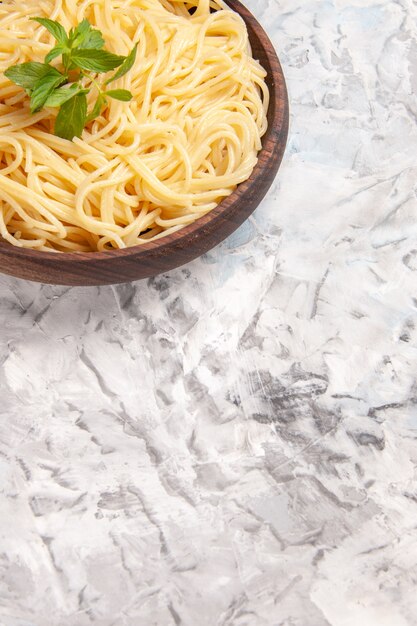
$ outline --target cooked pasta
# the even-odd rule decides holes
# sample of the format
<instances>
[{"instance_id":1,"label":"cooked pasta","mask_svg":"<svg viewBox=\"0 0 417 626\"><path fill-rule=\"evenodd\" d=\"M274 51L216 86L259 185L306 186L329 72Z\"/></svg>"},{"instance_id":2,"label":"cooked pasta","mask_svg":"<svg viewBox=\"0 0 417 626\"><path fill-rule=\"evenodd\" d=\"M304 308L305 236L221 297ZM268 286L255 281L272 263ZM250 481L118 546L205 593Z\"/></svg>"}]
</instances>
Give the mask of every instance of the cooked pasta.
<instances>
[{"instance_id":1,"label":"cooked pasta","mask_svg":"<svg viewBox=\"0 0 417 626\"><path fill-rule=\"evenodd\" d=\"M267 126L268 91L265 81L266 71L252 58L245 22L221 0L40 0L14 0L0 4L0 235L13 245L57 252L100 251L138 245L174 232L209 212L252 173ZM110 101L99 117L86 126L81 138L70 141L53 135L57 109L49 107L31 115L27 93L4 77L4 71L13 64L43 60L53 44L53 38L44 27L28 18L41 15L59 21L67 31L85 18L102 32L108 50L124 56L138 43L136 60L133 69L115 83L116 87L130 90L134 97L130 102Z\"/></svg>"}]
</instances>

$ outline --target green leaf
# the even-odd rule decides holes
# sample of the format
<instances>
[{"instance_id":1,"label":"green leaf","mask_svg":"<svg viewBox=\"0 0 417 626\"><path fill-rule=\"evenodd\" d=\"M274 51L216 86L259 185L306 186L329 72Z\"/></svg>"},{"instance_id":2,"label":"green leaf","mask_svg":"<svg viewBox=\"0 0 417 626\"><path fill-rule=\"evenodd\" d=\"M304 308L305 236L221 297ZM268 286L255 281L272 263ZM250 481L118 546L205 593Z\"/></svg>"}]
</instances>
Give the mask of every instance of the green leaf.
<instances>
[{"instance_id":1,"label":"green leaf","mask_svg":"<svg viewBox=\"0 0 417 626\"><path fill-rule=\"evenodd\" d=\"M135 46L119 68L115 75L106 81L106 85L120 78L126 74L133 66L136 59L137 49L138 44L135 44Z\"/></svg>"},{"instance_id":2,"label":"green leaf","mask_svg":"<svg viewBox=\"0 0 417 626\"><path fill-rule=\"evenodd\" d=\"M59 107L76 95L82 93L87 94L88 90L82 88L80 84L74 83L70 85L65 85L54 90L45 102L44 106L51 107Z\"/></svg>"},{"instance_id":3,"label":"green leaf","mask_svg":"<svg viewBox=\"0 0 417 626\"><path fill-rule=\"evenodd\" d=\"M88 115L86 119L86 123L88 123L92 121L98 117L100 115L102 108L106 103L106 99L103 93L100 93L92 110Z\"/></svg>"},{"instance_id":4,"label":"green leaf","mask_svg":"<svg viewBox=\"0 0 417 626\"><path fill-rule=\"evenodd\" d=\"M44 105L51 93L66 80L66 77L50 66L50 72L37 81L31 93L30 106L31 113L34 113L40 110Z\"/></svg>"},{"instance_id":5,"label":"green leaf","mask_svg":"<svg viewBox=\"0 0 417 626\"><path fill-rule=\"evenodd\" d=\"M63 54L63 52L68 49L64 46L62 45L58 45L53 48L50 51L46 56L45 59L45 63L49 63L57 57Z\"/></svg>"},{"instance_id":6,"label":"green leaf","mask_svg":"<svg viewBox=\"0 0 417 626\"><path fill-rule=\"evenodd\" d=\"M101 49L105 44L102 34L99 30L93 29L87 19L84 19L70 34L70 44L72 48L87 49Z\"/></svg>"},{"instance_id":7,"label":"green leaf","mask_svg":"<svg viewBox=\"0 0 417 626\"><path fill-rule=\"evenodd\" d=\"M59 44L64 45L68 45L68 38L65 30L62 25L55 21L47 18L35 17L30 19L37 22L43 26L52 34Z\"/></svg>"},{"instance_id":8,"label":"green leaf","mask_svg":"<svg viewBox=\"0 0 417 626\"><path fill-rule=\"evenodd\" d=\"M55 122L55 134L60 137L66 139L71 140L75 137L81 137L81 135L85 125L87 116L87 102L86 95L83 93L74 96L62 105Z\"/></svg>"},{"instance_id":9,"label":"green leaf","mask_svg":"<svg viewBox=\"0 0 417 626\"><path fill-rule=\"evenodd\" d=\"M95 29L90 29L82 43L78 45L78 48L87 49L94 49L98 50L102 49L105 44L105 42L100 31Z\"/></svg>"},{"instance_id":10,"label":"green leaf","mask_svg":"<svg viewBox=\"0 0 417 626\"><path fill-rule=\"evenodd\" d=\"M39 79L48 74L51 67L45 63L33 62L29 62L20 64L9 67L3 74L11 81L27 90L32 90Z\"/></svg>"},{"instance_id":11,"label":"green leaf","mask_svg":"<svg viewBox=\"0 0 417 626\"><path fill-rule=\"evenodd\" d=\"M130 91L123 89L116 89L114 90L109 90L105 92L107 97L108 96L121 101L126 102L130 101L133 97L132 93Z\"/></svg>"},{"instance_id":12,"label":"green leaf","mask_svg":"<svg viewBox=\"0 0 417 626\"><path fill-rule=\"evenodd\" d=\"M116 55L102 50L81 49L77 48L72 51L71 60L76 66L82 69L93 71L99 73L105 73L121 65L124 61L125 57Z\"/></svg>"},{"instance_id":13,"label":"green leaf","mask_svg":"<svg viewBox=\"0 0 417 626\"><path fill-rule=\"evenodd\" d=\"M91 27L90 23L87 19L83 19L76 28L72 28L69 33L69 38L71 47L79 45Z\"/></svg>"}]
</instances>

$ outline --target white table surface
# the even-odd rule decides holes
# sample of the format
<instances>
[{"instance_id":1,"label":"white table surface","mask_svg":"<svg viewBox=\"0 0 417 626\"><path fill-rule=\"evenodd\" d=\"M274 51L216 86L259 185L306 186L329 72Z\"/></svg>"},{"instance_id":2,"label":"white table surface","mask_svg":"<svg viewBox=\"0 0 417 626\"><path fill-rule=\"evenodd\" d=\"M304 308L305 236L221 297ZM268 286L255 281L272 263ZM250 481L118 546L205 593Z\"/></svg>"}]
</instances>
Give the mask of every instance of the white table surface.
<instances>
[{"instance_id":1,"label":"white table surface","mask_svg":"<svg viewBox=\"0 0 417 626\"><path fill-rule=\"evenodd\" d=\"M410 0L246 0L248 5L267 29L280 56L288 82L292 116L288 148L276 183L253 217L226 242L201 259L156 279L116 287L78 288L50 287L0 276L0 622L1 626L408 626L417 624L417 380L417 188L417 8Z\"/></svg>"}]
</instances>

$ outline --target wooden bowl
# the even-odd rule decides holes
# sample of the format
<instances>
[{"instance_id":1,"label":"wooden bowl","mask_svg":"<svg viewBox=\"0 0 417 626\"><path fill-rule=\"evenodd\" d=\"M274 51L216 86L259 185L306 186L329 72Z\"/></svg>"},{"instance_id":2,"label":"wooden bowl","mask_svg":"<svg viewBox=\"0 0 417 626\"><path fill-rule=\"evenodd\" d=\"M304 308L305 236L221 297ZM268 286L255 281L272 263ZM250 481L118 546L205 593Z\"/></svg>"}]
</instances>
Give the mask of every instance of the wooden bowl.
<instances>
[{"instance_id":1,"label":"wooden bowl","mask_svg":"<svg viewBox=\"0 0 417 626\"><path fill-rule=\"evenodd\" d=\"M193 223L174 233L153 242L124 249L104 252L78 253L62 253L58 254L15 247L5 241L0 241L0 272L28 280L61 285L97 285L121 283L149 277L162 273L187 263L213 248L239 227L256 208L270 187L279 168L286 145L288 130L289 110L286 86L281 66L269 38L251 13L237 0L227 0L227 4L242 16L247 26L254 58L259 60L268 73L267 82L272 95L268 115L269 126L263 140L258 162L251 176L213 210Z\"/></svg>"}]
</instances>

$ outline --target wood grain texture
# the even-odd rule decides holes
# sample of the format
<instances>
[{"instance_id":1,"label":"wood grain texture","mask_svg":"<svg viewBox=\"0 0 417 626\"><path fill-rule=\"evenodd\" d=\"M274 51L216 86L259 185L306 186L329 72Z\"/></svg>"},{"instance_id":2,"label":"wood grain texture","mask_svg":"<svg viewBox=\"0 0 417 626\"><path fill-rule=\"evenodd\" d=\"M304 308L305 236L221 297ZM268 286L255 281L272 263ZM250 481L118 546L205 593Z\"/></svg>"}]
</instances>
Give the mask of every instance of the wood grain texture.
<instances>
[{"instance_id":1,"label":"wood grain texture","mask_svg":"<svg viewBox=\"0 0 417 626\"><path fill-rule=\"evenodd\" d=\"M271 99L268 115L268 129L262 141L263 146L256 166L250 178L239 186L229 197L225 199L213 210L190 225L177 232L153 242L121 250L86 253L62 253L58 254L18 248L3 241L0 242L0 272L33 281L64 285L96 285L120 283L154 276L187 263L213 248L239 227L255 209L268 191L276 175L284 153L288 134L289 110L285 79L276 53L267 35L251 13L237 0L228 0L227 4L242 16L247 26L254 58L259 60L267 72L267 83L271 93Z\"/></svg>"}]
</instances>

